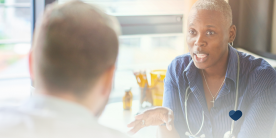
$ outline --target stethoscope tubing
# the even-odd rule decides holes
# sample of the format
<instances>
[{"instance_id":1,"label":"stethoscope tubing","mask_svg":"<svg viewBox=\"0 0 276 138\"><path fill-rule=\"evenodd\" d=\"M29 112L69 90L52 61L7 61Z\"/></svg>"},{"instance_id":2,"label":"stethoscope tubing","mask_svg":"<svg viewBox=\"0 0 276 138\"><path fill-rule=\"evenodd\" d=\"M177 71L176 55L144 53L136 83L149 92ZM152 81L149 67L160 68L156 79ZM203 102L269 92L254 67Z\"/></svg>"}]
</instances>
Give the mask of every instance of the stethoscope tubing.
<instances>
[{"instance_id":1,"label":"stethoscope tubing","mask_svg":"<svg viewBox=\"0 0 276 138\"><path fill-rule=\"evenodd\" d=\"M187 96L187 92L188 91L190 87L188 85L188 88L186 89L185 100L185 113L186 121L188 128L189 131L192 136L195 136L199 134L204 124L204 111L202 111L202 123L200 128L197 133L193 135L188 124L189 124L188 120L187 109L187 104L188 98L191 93L190 94L189 92Z\"/></svg>"},{"instance_id":2,"label":"stethoscope tubing","mask_svg":"<svg viewBox=\"0 0 276 138\"><path fill-rule=\"evenodd\" d=\"M239 56L237 50L236 52L238 59L238 69L236 81L236 93L235 104L234 111L238 110L237 109L238 96L239 90L238 92L239 84L239 80L240 66L240 61ZM230 134L234 133L233 132L234 126L234 120L232 120L231 129Z\"/></svg>"},{"instance_id":3,"label":"stethoscope tubing","mask_svg":"<svg viewBox=\"0 0 276 138\"><path fill-rule=\"evenodd\" d=\"M202 128L204 124L204 111L202 111L202 119L203 117L202 122L200 128L196 134L192 134L191 130L190 129L188 120L187 105L188 99L191 92L189 94L188 92L190 88L189 85L186 90L185 97L185 117L187 125L190 135L191 136L196 137L196 135L198 135L202 129ZM239 85L239 81L240 65L240 61L239 56L237 50L236 52L238 60L238 67L237 67L238 69L236 81L236 93L235 102L234 111L238 110L237 109L238 100L238 96L239 90L238 92ZM234 120L232 120L231 127L231 128L230 134L232 135L234 128L234 122L235 124Z\"/></svg>"}]
</instances>

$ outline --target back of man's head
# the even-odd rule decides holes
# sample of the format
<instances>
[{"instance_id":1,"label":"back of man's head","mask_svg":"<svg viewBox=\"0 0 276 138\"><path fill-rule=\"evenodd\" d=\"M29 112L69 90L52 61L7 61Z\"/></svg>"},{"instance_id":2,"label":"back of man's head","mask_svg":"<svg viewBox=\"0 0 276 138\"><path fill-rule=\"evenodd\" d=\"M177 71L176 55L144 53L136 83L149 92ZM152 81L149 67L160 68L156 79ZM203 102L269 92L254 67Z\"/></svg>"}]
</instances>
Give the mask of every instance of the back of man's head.
<instances>
[{"instance_id":1,"label":"back of man's head","mask_svg":"<svg viewBox=\"0 0 276 138\"><path fill-rule=\"evenodd\" d=\"M103 13L91 5L77 1L73 1L62 5L54 4L48 7L42 19L41 24L37 28L34 39L33 50L35 87L42 87L50 92L70 92L78 96L83 96L90 89L91 89L101 75L103 73L115 64L118 52L118 38L111 22L112 20L109 16Z\"/></svg>"}]
</instances>

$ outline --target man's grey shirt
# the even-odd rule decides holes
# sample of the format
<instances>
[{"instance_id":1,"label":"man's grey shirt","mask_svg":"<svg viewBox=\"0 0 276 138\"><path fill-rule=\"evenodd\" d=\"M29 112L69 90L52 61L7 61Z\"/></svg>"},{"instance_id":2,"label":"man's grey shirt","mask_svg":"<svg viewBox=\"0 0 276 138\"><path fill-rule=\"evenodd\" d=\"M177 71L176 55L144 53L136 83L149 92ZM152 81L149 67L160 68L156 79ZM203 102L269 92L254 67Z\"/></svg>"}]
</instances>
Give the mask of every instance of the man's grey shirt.
<instances>
[{"instance_id":1,"label":"man's grey shirt","mask_svg":"<svg viewBox=\"0 0 276 138\"><path fill-rule=\"evenodd\" d=\"M22 105L16 108L4 108L0 109L0 137L3 138L89 138L127 138L127 136L120 132L103 126L98 123L96 117L94 117L90 111L84 107L75 103L67 101L52 97L39 95L34 95Z\"/></svg>"}]
</instances>

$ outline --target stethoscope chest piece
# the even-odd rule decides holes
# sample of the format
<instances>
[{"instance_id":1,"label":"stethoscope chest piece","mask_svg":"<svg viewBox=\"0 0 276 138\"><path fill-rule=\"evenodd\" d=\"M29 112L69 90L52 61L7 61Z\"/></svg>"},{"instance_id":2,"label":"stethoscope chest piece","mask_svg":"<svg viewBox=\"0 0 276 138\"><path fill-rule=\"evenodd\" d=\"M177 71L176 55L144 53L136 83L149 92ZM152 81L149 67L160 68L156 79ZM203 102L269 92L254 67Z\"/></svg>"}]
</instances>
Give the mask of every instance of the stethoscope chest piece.
<instances>
[{"instance_id":1,"label":"stethoscope chest piece","mask_svg":"<svg viewBox=\"0 0 276 138\"><path fill-rule=\"evenodd\" d=\"M230 133L232 132L228 131L224 134L224 137L222 138L235 138L235 136Z\"/></svg>"}]
</instances>

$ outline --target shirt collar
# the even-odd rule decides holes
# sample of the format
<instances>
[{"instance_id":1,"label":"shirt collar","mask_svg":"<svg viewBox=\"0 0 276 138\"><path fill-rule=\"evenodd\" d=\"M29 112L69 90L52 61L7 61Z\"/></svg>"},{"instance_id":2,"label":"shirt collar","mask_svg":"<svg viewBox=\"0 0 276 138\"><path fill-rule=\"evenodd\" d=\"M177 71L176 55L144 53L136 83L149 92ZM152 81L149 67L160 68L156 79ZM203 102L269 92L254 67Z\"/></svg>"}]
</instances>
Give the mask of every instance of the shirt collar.
<instances>
[{"instance_id":1,"label":"shirt collar","mask_svg":"<svg viewBox=\"0 0 276 138\"><path fill-rule=\"evenodd\" d=\"M199 74L198 69L195 65L192 59L193 58L191 58L189 63L186 68L183 72L183 77L187 79L188 86L190 87L190 91L193 92L194 95L201 105L204 112L208 119L210 116L206 102L205 96L204 95L204 91L201 90L203 90L202 79L200 73Z\"/></svg>"},{"instance_id":2,"label":"shirt collar","mask_svg":"<svg viewBox=\"0 0 276 138\"><path fill-rule=\"evenodd\" d=\"M231 46L228 46L228 51L229 53L228 58L228 62L226 74L226 78L225 76L226 81L229 81L226 79L228 79L233 82L235 87L236 87L236 80L237 76L236 75L238 70L237 67L238 61L236 52L237 50ZM196 76L198 68L195 66L193 61L191 57L191 59L189 63L183 72L183 74L187 77L189 82L188 82L191 88L195 83L195 79L191 79L193 78L197 78L194 76ZM227 82L226 84L229 89L230 87L228 83Z\"/></svg>"},{"instance_id":3,"label":"shirt collar","mask_svg":"<svg viewBox=\"0 0 276 138\"><path fill-rule=\"evenodd\" d=\"M185 74L188 80L189 85L190 87L194 86L195 82L195 78L197 77L195 77L197 73L198 68L195 66L193 61L191 57L190 60L190 62L189 63L183 72L184 76Z\"/></svg>"},{"instance_id":4,"label":"shirt collar","mask_svg":"<svg viewBox=\"0 0 276 138\"><path fill-rule=\"evenodd\" d=\"M229 46L229 51L228 62L226 74L226 78L224 79L228 79L230 80L234 83L235 89L236 87L236 83L238 68L237 70L238 65L237 65L238 63L237 50L231 46ZM229 87L227 82L226 84L229 89L230 87L230 85Z\"/></svg>"}]
</instances>

